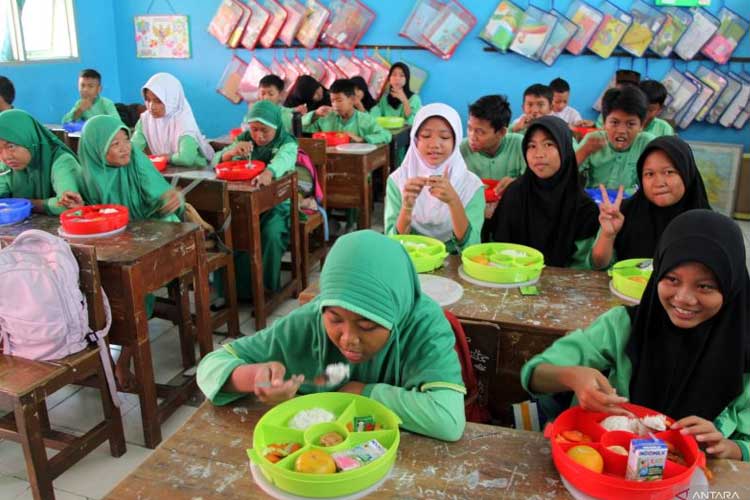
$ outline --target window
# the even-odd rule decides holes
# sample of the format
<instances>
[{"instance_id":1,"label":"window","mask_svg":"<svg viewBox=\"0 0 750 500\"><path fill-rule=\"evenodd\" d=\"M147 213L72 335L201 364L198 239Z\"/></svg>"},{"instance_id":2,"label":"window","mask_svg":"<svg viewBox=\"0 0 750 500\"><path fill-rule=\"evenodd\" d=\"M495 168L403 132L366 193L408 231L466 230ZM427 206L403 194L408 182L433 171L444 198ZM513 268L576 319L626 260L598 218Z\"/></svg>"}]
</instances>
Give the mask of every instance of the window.
<instances>
[{"instance_id":1,"label":"window","mask_svg":"<svg viewBox=\"0 0 750 500\"><path fill-rule=\"evenodd\" d=\"M74 58L78 57L77 39L72 0L0 0L0 63L17 62L28 62L44 60Z\"/></svg>"}]
</instances>

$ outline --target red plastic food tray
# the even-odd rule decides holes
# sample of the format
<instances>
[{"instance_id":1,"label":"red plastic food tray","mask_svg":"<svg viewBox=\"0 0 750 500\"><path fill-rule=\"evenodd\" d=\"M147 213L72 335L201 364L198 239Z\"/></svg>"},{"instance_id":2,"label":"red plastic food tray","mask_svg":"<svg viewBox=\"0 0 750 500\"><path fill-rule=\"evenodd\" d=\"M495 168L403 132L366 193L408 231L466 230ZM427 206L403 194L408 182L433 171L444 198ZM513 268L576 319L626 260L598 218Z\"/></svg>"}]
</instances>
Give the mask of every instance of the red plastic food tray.
<instances>
[{"instance_id":1,"label":"red plastic food tray","mask_svg":"<svg viewBox=\"0 0 750 500\"><path fill-rule=\"evenodd\" d=\"M327 132L318 132L314 133L312 137L315 139L321 139L325 140L328 147L333 147L344 144L348 144L350 142L350 138L348 134L341 132L336 132L331 131Z\"/></svg>"},{"instance_id":2,"label":"red plastic food tray","mask_svg":"<svg viewBox=\"0 0 750 500\"><path fill-rule=\"evenodd\" d=\"M500 180L490 179L481 179L484 185L486 186L485 191L485 202L491 203L499 201L500 196L495 193L494 189L498 184Z\"/></svg>"},{"instance_id":3,"label":"red plastic food tray","mask_svg":"<svg viewBox=\"0 0 750 500\"><path fill-rule=\"evenodd\" d=\"M67 234L82 235L90 235L111 232L121 228L128 224L129 214L127 207L121 205L111 204L101 204L81 207L67 210L60 215L60 221L63 229Z\"/></svg>"},{"instance_id":4,"label":"red plastic food tray","mask_svg":"<svg viewBox=\"0 0 750 500\"><path fill-rule=\"evenodd\" d=\"M254 160L249 162L246 160L237 160L219 163L216 167L216 175L218 179L232 181L245 181L253 179L263 171L266 167L265 162Z\"/></svg>"},{"instance_id":5,"label":"red plastic food tray","mask_svg":"<svg viewBox=\"0 0 750 500\"><path fill-rule=\"evenodd\" d=\"M159 172L163 172L167 168L168 162L163 156L157 155L148 155L149 158Z\"/></svg>"}]
</instances>

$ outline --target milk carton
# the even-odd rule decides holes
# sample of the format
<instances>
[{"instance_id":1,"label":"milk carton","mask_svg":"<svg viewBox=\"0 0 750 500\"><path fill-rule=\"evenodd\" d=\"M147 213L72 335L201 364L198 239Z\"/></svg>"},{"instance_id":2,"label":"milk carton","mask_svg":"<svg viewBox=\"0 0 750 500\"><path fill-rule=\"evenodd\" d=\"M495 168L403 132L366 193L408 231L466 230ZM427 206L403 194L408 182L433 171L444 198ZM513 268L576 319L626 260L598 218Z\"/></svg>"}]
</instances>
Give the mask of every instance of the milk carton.
<instances>
[{"instance_id":1,"label":"milk carton","mask_svg":"<svg viewBox=\"0 0 750 500\"><path fill-rule=\"evenodd\" d=\"M630 444L627 469L626 474L626 479L636 481L653 481L662 479L664 469L668 453L668 447L662 440L655 438L648 439L633 439Z\"/></svg>"}]
</instances>

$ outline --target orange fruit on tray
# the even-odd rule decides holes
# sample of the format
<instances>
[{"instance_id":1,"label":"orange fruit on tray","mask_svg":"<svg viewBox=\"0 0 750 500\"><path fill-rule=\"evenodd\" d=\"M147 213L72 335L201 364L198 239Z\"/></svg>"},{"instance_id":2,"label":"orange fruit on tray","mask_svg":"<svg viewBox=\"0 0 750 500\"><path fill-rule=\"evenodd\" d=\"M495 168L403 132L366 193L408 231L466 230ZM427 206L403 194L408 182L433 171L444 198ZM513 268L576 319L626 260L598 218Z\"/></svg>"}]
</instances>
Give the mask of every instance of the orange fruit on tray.
<instances>
[{"instance_id":1,"label":"orange fruit on tray","mask_svg":"<svg viewBox=\"0 0 750 500\"><path fill-rule=\"evenodd\" d=\"M571 448L567 451L567 454L571 459L584 467L597 473L601 473L603 470L603 461L602 457L597 450L589 446L583 445L579 445Z\"/></svg>"},{"instance_id":2,"label":"orange fruit on tray","mask_svg":"<svg viewBox=\"0 0 750 500\"><path fill-rule=\"evenodd\" d=\"M648 278L641 276L632 276L628 278L628 279L637 283L645 285L648 282Z\"/></svg>"},{"instance_id":3,"label":"orange fruit on tray","mask_svg":"<svg viewBox=\"0 0 750 500\"><path fill-rule=\"evenodd\" d=\"M470 260L479 264L484 265L489 265L490 263L489 258L486 256L481 254L471 257L470 256Z\"/></svg>"},{"instance_id":4,"label":"orange fruit on tray","mask_svg":"<svg viewBox=\"0 0 750 500\"><path fill-rule=\"evenodd\" d=\"M301 453L297 458L295 464L295 469L297 472L318 474L328 474L336 472L336 465L331 455L321 450L311 450Z\"/></svg>"},{"instance_id":5,"label":"orange fruit on tray","mask_svg":"<svg viewBox=\"0 0 750 500\"><path fill-rule=\"evenodd\" d=\"M566 442L577 443L587 443L591 442L591 438L587 435L579 431L575 430L568 430L560 433L560 435Z\"/></svg>"}]
</instances>

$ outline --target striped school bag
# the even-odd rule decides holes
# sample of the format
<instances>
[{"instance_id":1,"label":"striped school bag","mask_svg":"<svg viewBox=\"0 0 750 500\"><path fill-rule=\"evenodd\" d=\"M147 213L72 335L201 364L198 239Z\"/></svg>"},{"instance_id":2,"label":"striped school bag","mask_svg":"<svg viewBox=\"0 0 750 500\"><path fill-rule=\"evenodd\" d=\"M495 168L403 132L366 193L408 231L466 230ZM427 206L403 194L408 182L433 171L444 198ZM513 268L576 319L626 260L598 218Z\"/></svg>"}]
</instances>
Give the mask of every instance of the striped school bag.
<instances>
[{"instance_id":1,"label":"striped school bag","mask_svg":"<svg viewBox=\"0 0 750 500\"><path fill-rule=\"evenodd\" d=\"M102 290L107 325L100 331L91 331L88 322L88 313L86 299L79 288L79 266L67 242L60 238L40 230L29 230L22 233L8 246L0 251L0 335L4 354L42 361L59 359L80 352L88 346L97 344L114 402L119 407L108 348L103 339L111 327L111 310L106 296Z\"/></svg>"}]
</instances>

